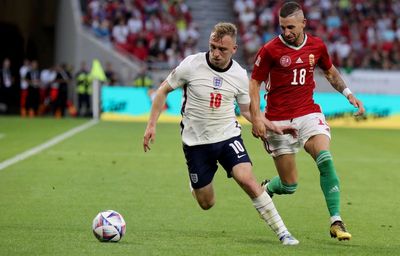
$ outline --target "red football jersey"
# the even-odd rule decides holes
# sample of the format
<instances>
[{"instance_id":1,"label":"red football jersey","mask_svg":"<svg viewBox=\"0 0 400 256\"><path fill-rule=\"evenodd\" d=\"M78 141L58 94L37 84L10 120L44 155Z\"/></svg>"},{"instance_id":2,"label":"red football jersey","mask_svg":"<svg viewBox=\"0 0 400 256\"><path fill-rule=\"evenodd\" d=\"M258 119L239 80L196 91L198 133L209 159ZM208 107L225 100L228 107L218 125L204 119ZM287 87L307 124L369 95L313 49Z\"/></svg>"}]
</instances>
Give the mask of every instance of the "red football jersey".
<instances>
[{"instance_id":1,"label":"red football jersey","mask_svg":"<svg viewBox=\"0 0 400 256\"><path fill-rule=\"evenodd\" d=\"M306 33L304 43L297 47L287 44L281 36L275 38L263 46L258 52L251 77L256 80L266 82L267 98L266 117L270 120L286 120L312 113L321 112L319 105L315 104L313 98L313 91L315 87L314 75L315 66L317 65L324 70L330 69L332 65L327 49L322 40Z\"/></svg>"}]
</instances>

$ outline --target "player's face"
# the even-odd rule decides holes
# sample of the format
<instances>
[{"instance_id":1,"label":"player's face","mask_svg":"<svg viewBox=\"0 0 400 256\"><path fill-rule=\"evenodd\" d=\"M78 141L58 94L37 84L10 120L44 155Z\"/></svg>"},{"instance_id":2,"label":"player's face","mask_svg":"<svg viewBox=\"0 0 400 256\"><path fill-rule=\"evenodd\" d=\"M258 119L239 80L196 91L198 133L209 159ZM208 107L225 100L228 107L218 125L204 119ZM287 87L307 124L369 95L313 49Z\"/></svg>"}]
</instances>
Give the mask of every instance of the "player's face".
<instances>
[{"instance_id":1,"label":"player's face","mask_svg":"<svg viewBox=\"0 0 400 256\"><path fill-rule=\"evenodd\" d=\"M296 46L300 45L303 42L304 38L304 30L306 22L306 21L302 15L292 15L294 16L289 16L285 18L279 17L279 19L280 27L282 31L282 35L285 41L289 44Z\"/></svg>"},{"instance_id":2,"label":"player's face","mask_svg":"<svg viewBox=\"0 0 400 256\"><path fill-rule=\"evenodd\" d=\"M228 66L233 55L236 51L237 50L237 46L234 40L231 36L225 35L222 39L218 39L213 36L213 34L211 34L209 42L209 46L210 54L209 61L215 66L222 69L226 68Z\"/></svg>"}]
</instances>

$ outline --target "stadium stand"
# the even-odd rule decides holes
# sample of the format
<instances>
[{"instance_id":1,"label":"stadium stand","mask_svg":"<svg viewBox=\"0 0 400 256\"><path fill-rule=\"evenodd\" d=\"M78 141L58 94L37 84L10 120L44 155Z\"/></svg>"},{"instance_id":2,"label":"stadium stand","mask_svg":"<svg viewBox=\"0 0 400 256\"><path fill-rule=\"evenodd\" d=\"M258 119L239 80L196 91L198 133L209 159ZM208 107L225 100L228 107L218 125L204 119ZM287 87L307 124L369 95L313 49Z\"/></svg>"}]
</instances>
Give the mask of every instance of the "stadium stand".
<instances>
[{"instance_id":1,"label":"stadium stand","mask_svg":"<svg viewBox=\"0 0 400 256\"><path fill-rule=\"evenodd\" d=\"M400 69L400 13L400 1L386 1L348 0L333 1L325 0L305 0L301 2L306 10L307 26L307 31L323 39L326 43L335 65L341 67L350 73L354 68L392 70ZM259 47L280 33L278 18L279 0L232 0L237 19L238 26L243 40L246 62L251 64Z\"/></svg>"},{"instance_id":2,"label":"stadium stand","mask_svg":"<svg viewBox=\"0 0 400 256\"><path fill-rule=\"evenodd\" d=\"M85 25L91 28L92 32L100 39L112 42L115 49L128 55L132 56L135 60L147 62L154 69L170 68L175 66L185 57L197 51L197 45L199 34L196 24L192 20L191 12L187 4L181 0L173 1L161 0L110 1L102 0L87 0L85 9L84 7L82 20Z\"/></svg>"}]
</instances>

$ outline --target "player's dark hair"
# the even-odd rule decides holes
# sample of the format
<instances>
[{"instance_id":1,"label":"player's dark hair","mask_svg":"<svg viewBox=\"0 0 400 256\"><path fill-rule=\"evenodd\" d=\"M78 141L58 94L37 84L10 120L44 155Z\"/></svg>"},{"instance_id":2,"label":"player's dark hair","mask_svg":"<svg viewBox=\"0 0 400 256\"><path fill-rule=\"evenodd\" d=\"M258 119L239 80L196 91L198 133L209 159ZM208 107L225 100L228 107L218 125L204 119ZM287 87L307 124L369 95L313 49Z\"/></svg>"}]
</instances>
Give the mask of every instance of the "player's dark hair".
<instances>
[{"instance_id":1,"label":"player's dark hair","mask_svg":"<svg viewBox=\"0 0 400 256\"><path fill-rule=\"evenodd\" d=\"M300 4L296 2L292 1L284 3L280 10L280 17L285 18L300 10L302 10L302 8Z\"/></svg>"}]
</instances>

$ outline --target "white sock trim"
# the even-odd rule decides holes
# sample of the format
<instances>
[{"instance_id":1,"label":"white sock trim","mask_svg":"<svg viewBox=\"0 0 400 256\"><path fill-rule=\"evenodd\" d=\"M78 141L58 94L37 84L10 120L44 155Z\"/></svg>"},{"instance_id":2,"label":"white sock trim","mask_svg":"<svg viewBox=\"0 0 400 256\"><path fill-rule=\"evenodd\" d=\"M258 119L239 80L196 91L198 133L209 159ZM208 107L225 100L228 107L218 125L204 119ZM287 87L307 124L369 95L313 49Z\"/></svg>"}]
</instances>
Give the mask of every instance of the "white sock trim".
<instances>
[{"instance_id":1,"label":"white sock trim","mask_svg":"<svg viewBox=\"0 0 400 256\"><path fill-rule=\"evenodd\" d=\"M331 224L332 224L337 221L342 221L341 217L339 216L331 216L330 219Z\"/></svg>"}]
</instances>

